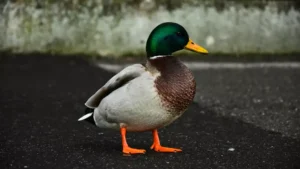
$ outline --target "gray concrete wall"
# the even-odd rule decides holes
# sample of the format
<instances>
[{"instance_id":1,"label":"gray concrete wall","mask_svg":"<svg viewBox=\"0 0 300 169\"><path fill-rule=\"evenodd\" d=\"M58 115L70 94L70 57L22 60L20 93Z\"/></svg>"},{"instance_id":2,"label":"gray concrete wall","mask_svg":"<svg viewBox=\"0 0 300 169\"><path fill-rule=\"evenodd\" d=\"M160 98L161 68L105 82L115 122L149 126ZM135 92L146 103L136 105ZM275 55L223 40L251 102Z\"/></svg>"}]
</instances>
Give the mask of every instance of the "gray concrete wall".
<instances>
[{"instance_id":1,"label":"gray concrete wall","mask_svg":"<svg viewBox=\"0 0 300 169\"><path fill-rule=\"evenodd\" d=\"M36 8L36 4L26 5L22 4L10 3L3 4L0 19L0 49L4 50L9 49L19 52L44 51L52 51L66 53L78 53L97 54L105 56L120 56L128 54L143 54L147 38L151 30L157 25L162 22L170 21L182 24L187 30L194 41L208 49L212 53L232 53L236 54L251 53L281 53L300 52L300 12L293 7L281 12L278 3L267 3L264 8L254 7L245 7L234 3L228 4L226 8L219 10L216 7L198 4L194 5L183 5L171 11L161 8L152 8L153 2L149 0L139 4L137 8L120 6L120 11L110 15L103 15L105 5L101 0L97 0L97 5L91 3L84 6L80 6L79 10L73 10L67 9L56 3L50 4L43 8Z\"/></svg>"}]
</instances>

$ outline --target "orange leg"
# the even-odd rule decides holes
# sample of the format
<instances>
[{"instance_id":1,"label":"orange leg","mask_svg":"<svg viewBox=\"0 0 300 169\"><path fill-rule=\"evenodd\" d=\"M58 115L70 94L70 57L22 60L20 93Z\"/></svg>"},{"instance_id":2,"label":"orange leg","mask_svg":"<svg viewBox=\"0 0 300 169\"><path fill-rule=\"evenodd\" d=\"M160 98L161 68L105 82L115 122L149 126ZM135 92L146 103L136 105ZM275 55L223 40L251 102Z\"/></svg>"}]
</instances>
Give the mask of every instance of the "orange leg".
<instances>
[{"instance_id":1,"label":"orange leg","mask_svg":"<svg viewBox=\"0 0 300 169\"><path fill-rule=\"evenodd\" d=\"M153 137L153 143L151 147L151 149L153 149L158 152L180 152L183 150L175 148L164 147L160 145L160 142L157 129L156 129L152 131Z\"/></svg>"},{"instance_id":2,"label":"orange leg","mask_svg":"<svg viewBox=\"0 0 300 169\"><path fill-rule=\"evenodd\" d=\"M121 128L120 130L122 138L123 153L128 154L139 154L147 152L143 149L135 149L128 146L126 139L126 128Z\"/></svg>"}]
</instances>

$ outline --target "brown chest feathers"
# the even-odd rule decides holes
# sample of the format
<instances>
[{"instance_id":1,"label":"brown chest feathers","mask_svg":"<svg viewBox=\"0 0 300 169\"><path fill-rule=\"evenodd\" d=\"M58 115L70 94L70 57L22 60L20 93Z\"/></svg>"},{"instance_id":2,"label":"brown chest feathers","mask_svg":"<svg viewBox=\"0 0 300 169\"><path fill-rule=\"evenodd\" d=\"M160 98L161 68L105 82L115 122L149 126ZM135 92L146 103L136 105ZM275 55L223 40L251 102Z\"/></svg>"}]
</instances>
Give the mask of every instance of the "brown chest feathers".
<instances>
[{"instance_id":1,"label":"brown chest feathers","mask_svg":"<svg viewBox=\"0 0 300 169\"><path fill-rule=\"evenodd\" d=\"M194 78L190 70L180 61L176 58L172 56L168 56L166 57L162 57L150 60L148 65L152 70L155 69L160 72L160 76L155 80L155 84L160 98L161 98L163 106L169 111L179 115L181 113L186 110L188 106L193 100L195 93L196 86Z\"/></svg>"}]
</instances>

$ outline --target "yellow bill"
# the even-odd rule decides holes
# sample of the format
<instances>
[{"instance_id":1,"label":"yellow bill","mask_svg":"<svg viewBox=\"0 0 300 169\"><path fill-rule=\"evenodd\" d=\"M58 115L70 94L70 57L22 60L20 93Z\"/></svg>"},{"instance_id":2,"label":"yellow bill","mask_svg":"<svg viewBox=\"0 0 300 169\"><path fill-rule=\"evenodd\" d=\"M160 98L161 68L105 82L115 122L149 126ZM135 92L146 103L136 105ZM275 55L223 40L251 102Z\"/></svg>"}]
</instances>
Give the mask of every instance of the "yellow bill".
<instances>
[{"instance_id":1,"label":"yellow bill","mask_svg":"<svg viewBox=\"0 0 300 169\"><path fill-rule=\"evenodd\" d=\"M185 47L185 49L199 53L206 54L208 54L208 51L199 45L198 45L195 43L190 39L189 40L189 41Z\"/></svg>"}]
</instances>

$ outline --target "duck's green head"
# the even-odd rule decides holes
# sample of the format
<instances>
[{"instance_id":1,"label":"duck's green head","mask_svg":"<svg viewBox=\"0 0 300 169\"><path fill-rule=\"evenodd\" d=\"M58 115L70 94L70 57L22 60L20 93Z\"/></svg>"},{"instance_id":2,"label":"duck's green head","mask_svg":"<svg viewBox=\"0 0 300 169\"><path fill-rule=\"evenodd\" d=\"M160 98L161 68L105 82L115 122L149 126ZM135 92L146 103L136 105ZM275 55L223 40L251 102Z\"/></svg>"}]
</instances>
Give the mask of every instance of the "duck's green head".
<instances>
[{"instance_id":1,"label":"duck's green head","mask_svg":"<svg viewBox=\"0 0 300 169\"><path fill-rule=\"evenodd\" d=\"M186 30L180 25L176 23L168 22L159 25L151 32L148 38L146 46L147 57L150 58L155 56L164 55L170 55L175 52L183 49L187 49L198 53L207 54L208 52L207 50L200 46L196 44L190 39L188 34Z\"/></svg>"}]
</instances>

